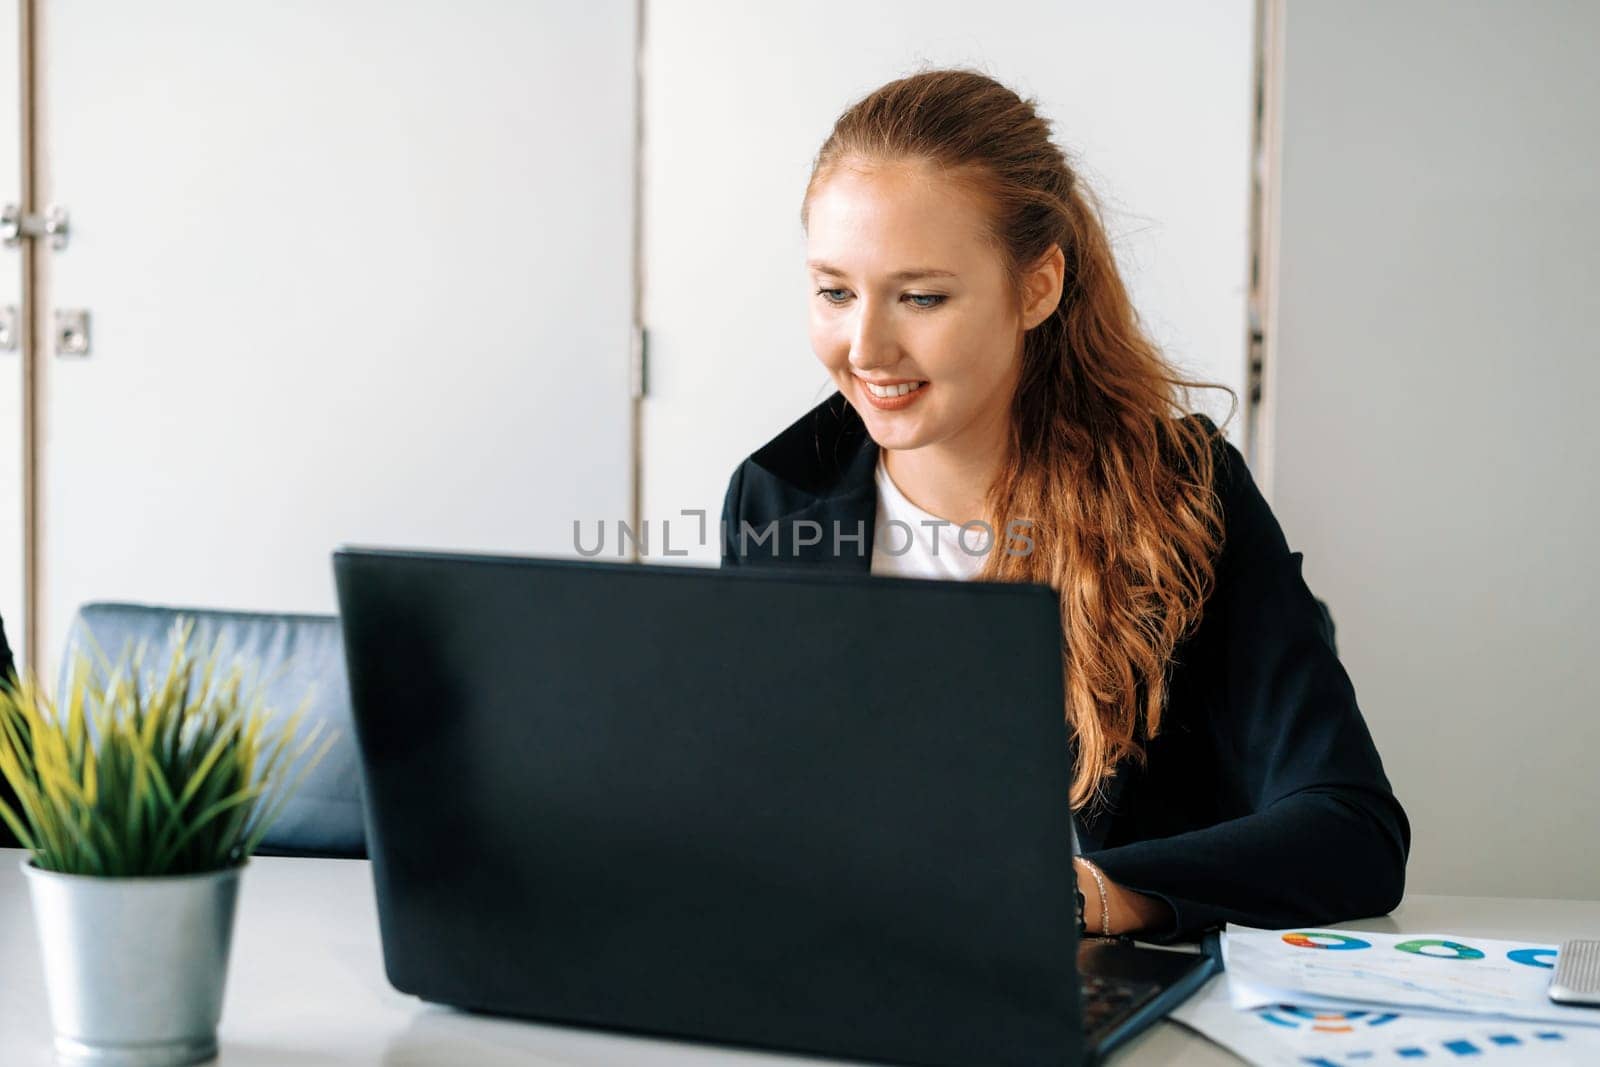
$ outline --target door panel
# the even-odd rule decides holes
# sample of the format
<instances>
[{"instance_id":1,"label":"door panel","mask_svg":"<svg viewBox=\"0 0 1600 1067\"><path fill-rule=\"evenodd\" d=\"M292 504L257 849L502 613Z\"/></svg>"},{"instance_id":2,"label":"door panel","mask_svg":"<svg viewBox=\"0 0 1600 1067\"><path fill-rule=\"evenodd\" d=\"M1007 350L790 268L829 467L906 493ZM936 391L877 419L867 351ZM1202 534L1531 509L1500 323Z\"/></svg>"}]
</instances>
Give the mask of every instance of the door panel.
<instances>
[{"instance_id":1,"label":"door panel","mask_svg":"<svg viewBox=\"0 0 1600 1067\"><path fill-rule=\"evenodd\" d=\"M51 259L53 306L90 310L92 351L87 358L50 360L46 519L47 636L58 641L79 602L112 598L254 609L333 610L329 551L342 542L570 554L574 518L624 517L630 494L628 364L632 292L634 13L633 3L215 3L181 0L125 5L55 0L47 23L50 193L73 212L73 245Z\"/></svg>"}]
</instances>

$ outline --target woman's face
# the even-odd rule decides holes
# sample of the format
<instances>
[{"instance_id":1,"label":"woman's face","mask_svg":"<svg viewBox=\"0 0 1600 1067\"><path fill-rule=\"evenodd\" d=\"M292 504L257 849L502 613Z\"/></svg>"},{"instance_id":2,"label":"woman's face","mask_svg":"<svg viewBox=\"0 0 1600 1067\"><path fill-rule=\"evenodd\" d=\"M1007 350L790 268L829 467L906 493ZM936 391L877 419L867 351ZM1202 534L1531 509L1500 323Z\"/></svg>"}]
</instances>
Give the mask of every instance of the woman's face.
<instances>
[{"instance_id":1,"label":"woman's face","mask_svg":"<svg viewBox=\"0 0 1600 1067\"><path fill-rule=\"evenodd\" d=\"M988 239L984 203L974 194L919 163L901 162L871 167L839 166L813 189L808 213L807 262L811 280L810 335L814 351L879 446L903 451L938 444L989 447L1004 434L1019 373L1024 331L1037 323L1018 304L998 252Z\"/></svg>"}]
</instances>

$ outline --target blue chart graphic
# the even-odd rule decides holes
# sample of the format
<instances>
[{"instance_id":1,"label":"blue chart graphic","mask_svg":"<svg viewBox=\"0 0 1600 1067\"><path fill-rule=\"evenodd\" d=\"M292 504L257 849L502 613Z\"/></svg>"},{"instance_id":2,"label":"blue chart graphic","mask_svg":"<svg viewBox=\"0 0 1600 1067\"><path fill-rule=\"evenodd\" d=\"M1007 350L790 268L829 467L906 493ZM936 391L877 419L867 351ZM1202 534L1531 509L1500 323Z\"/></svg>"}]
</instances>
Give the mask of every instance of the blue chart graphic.
<instances>
[{"instance_id":1,"label":"blue chart graphic","mask_svg":"<svg viewBox=\"0 0 1600 1067\"><path fill-rule=\"evenodd\" d=\"M1526 948L1509 951L1506 958L1522 965L1553 969L1555 960L1558 954L1558 950L1551 948Z\"/></svg>"},{"instance_id":2,"label":"blue chart graphic","mask_svg":"<svg viewBox=\"0 0 1600 1067\"><path fill-rule=\"evenodd\" d=\"M1426 1046L1410 1045L1393 1049L1393 1055L1399 1059L1450 1063L1483 1056L1496 1048L1515 1047L1523 1048L1564 1040L1563 1034L1556 1031L1539 1031L1519 1036L1510 1033L1492 1034L1484 1041L1477 1042L1463 1038L1447 1040ZM1307 1067L1346 1067L1373 1059L1376 1054L1371 1049L1315 1056L1305 1056L1299 1061Z\"/></svg>"}]
</instances>

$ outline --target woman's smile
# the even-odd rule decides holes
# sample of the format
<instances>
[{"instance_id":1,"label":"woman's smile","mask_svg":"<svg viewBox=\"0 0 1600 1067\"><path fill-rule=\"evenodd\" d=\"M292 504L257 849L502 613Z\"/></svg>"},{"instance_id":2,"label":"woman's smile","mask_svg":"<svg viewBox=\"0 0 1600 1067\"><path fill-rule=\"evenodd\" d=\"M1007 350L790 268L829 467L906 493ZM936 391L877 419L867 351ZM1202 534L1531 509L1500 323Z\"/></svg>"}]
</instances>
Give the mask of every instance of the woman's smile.
<instances>
[{"instance_id":1,"label":"woman's smile","mask_svg":"<svg viewBox=\"0 0 1600 1067\"><path fill-rule=\"evenodd\" d=\"M915 402L927 391L929 382L909 379L900 379L877 382L854 376L860 388L860 394L871 406L879 410L894 411L903 409Z\"/></svg>"}]
</instances>

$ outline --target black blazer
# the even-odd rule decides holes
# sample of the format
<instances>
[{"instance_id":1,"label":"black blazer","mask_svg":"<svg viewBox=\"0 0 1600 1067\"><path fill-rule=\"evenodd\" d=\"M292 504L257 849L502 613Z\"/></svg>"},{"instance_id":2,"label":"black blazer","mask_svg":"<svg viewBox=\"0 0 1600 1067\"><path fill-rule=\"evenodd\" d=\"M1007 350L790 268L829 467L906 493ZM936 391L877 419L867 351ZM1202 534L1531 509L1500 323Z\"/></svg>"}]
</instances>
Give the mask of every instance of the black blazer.
<instances>
[{"instance_id":1,"label":"black blazer","mask_svg":"<svg viewBox=\"0 0 1600 1067\"><path fill-rule=\"evenodd\" d=\"M1217 474L1225 527L1215 583L1197 628L1175 651L1161 735L1147 744L1145 767L1124 760L1108 787L1108 804L1076 819L1082 853L1123 886L1163 899L1174 910L1175 924L1140 937L1167 942L1227 921L1265 928L1314 925L1386 913L1401 901L1410 839L1409 821L1391 788L1318 604L1301 576L1302 555L1290 548L1238 451L1218 435ZM722 528L723 567L813 565L866 573L870 567L878 449L853 408L837 392L743 462L727 487ZM764 541L740 536L743 522L759 533L776 519L776 535Z\"/></svg>"}]
</instances>

